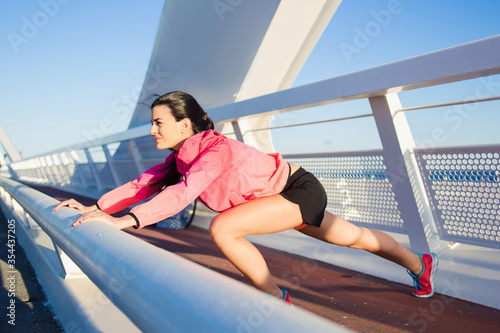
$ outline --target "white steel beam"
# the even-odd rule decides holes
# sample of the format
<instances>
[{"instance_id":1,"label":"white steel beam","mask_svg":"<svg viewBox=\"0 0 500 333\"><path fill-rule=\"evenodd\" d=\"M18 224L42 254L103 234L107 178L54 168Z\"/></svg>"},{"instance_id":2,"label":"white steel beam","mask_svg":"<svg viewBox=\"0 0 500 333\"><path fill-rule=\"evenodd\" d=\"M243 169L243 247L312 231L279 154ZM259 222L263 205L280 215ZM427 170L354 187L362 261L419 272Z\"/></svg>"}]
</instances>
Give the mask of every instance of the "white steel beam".
<instances>
[{"instance_id":1,"label":"white steel beam","mask_svg":"<svg viewBox=\"0 0 500 333\"><path fill-rule=\"evenodd\" d=\"M411 181L410 177L409 166L411 162L411 152L415 145L405 114L394 112L402 107L397 94L393 94L383 96L373 97L369 99L383 148L384 160L395 197L403 220L404 226L410 239L412 250L419 253L429 253L429 247L411 183L416 180Z\"/></svg>"},{"instance_id":2,"label":"white steel beam","mask_svg":"<svg viewBox=\"0 0 500 333\"><path fill-rule=\"evenodd\" d=\"M247 74L236 97L236 101L244 100L289 88L292 84L309 55L340 4L342 0L319 0L313 1L291 0L282 0L279 5Z\"/></svg>"},{"instance_id":3,"label":"white steel beam","mask_svg":"<svg viewBox=\"0 0 500 333\"><path fill-rule=\"evenodd\" d=\"M147 170L147 168L143 165L141 156L138 148L134 140L127 140L126 142L135 166L136 166L138 173L140 174Z\"/></svg>"},{"instance_id":4,"label":"white steel beam","mask_svg":"<svg viewBox=\"0 0 500 333\"><path fill-rule=\"evenodd\" d=\"M291 0L282 0L279 5L262 41L235 99L236 102L286 89L290 87L326 27L340 4L342 0L319 0L313 1ZM239 125L243 132L248 133L244 137L245 142L266 152L274 152L274 148L269 130L256 132L253 130L269 127L274 116L264 115L257 118L239 120Z\"/></svg>"},{"instance_id":5,"label":"white steel beam","mask_svg":"<svg viewBox=\"0 0 500 333\"><path fill-rule=\"evenodd\" d=\"M12 162L18 161L22 159L21 155L17 148L16 148L14 144L1 124L0 125L0 143L4 148L6 153L9 157Z\"/></svg>"},{"instance_id":6,"label":"white steel beam","mask_svg":"<svg viewBox=\"0 0 500 333\"><path fill-rule=\"evenodd\" d=\"M208 113L215 122L237 120L244 117L261 116L267 113L282 112L345 101L371 97L431 86L476 78L500 73L500 35L491 37L430 53L336 77L246 100L210 109Z\"/></svg>"},{"instance_id":7,"label":"white steel beam","mask_svg":"<svg viewBox=\"0 0 500 333\"><path fill-rule=\"evenodd\" d=\"M104 190L104 185L103 185L101 180L100 179L99 174L92 157L88 148L85 148L84 151L86 155L88 162L88 164L95 182L97 190L100 191Z\"/></svg>"},{"instance_id":8,"label":"white steel beam","mask_svg":"<svg viewBox=\"0 0 500 333\"><path fill-rule=\"evenodd\" d=\"M104 152L106 159L107 164L110 169L114 183L116 187L117 187L123 184L119 177L117 168L116 167L113 161L112 155L110 153L107 145L102 145L102 148Z\"/></svg>"}]
</instances>

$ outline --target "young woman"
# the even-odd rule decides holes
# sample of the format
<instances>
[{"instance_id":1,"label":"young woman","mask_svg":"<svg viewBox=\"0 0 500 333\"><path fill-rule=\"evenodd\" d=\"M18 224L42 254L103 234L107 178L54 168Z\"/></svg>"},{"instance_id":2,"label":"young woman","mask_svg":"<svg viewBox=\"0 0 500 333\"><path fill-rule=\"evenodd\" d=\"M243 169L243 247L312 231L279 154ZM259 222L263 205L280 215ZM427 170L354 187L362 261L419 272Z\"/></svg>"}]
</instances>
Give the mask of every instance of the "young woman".
<instances>
[{"instance_id":1,"label":"young woman","mask_svg":"<svg viewBox=\"0 0 500 333\"><path fill-rule=\"evenodd\" d=\"M259 290L291 303L288 293L277 286L261 254L244 236L256 234L274 233L294 228L305 234L333 244L366 250L405 267L414 280L414 295L423 298L431 297L434 292L434 276L437 269L438 260L435 254L416 254L406 249L386 233L357 226L326 211L326 194L322 186L314 176L297 165L286 163L279 153L265 154L249 146L213 131L213 123L194 98L185 92L171 92L157 98L152 105L152 127L150 133L154 136L158 150L170 148L175 151L166 158L165 163L152 167L133 181L125 184L103 195L94 206L87 207L72 199L61 202L53 210L66 206L74 208L84 213L74 221L73 226L89 221L98 220L112 225L120 229L132 226L137 228L156 223L177 213L196 199L219 213L212 221L209 230L212 239L224 254ZM128 215L118 218L109 215L155 195L152 199L133 208Z\"/></svg>"}]
</instances>

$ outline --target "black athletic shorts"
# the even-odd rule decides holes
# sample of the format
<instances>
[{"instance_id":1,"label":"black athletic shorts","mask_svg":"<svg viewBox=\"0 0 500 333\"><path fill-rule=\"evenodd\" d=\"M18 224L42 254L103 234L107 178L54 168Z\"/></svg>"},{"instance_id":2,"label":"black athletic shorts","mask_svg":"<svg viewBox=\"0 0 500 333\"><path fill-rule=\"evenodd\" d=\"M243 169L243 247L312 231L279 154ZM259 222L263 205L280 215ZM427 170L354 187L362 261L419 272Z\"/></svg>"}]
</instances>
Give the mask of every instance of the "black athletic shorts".
<instances>
[{"instance_id":1,"label":"black athletic shorts","mask_svg":"<svg viewBox=\"0 0 500 333\"><path fill-rule=\"evenodd\" d=\"M286 199L299 205L303 220L305 224L319 227L323 219L327 203L327 196L323 186L314 175L300 167L297 171L290 176L284 188L280 194ZM295 229L299 230L302 226L295 228Z\"/></svg>"}]
</instances>

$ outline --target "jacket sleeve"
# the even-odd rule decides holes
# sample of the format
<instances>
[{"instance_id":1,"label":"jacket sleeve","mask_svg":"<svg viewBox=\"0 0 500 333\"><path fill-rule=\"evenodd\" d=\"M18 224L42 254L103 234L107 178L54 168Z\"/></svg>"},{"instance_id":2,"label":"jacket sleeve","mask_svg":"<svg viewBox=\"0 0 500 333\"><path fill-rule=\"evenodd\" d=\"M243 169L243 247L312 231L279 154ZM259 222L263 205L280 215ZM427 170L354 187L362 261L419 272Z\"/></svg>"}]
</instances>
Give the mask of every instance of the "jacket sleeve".
<instances>
[{"instance_id":1,"label":"jacket sleeve","mask_svg":"<svg viewBox=\"0 0 500 333\"><path fill-rule=\"evenodd\" d=\"M129 213L135 217L138 228L159 222L178 213L197 198L227 167L227 154L226 150L229 149L227 145L212 147L203 152L192 164L188 172L186 172L184 180L176 184L166 188L149 201L133 208Z\"/></svg>"},{"instance_id":2,"label":"jacket sleeve","mask_svg":"<svg viewBox=\"0 0 500 333\"><path fill-rule=\"evenodd\" d=\"M148 198L154 193L148 185L157 181L168 172L170 163L175 163L173 152L166 159L164 163L156 165L146 171L133 181L127 183L105 194L98 200L97 205L99 209L106 213L111 214L118 212L128 207Z\"/></svg>"}]
</instances>

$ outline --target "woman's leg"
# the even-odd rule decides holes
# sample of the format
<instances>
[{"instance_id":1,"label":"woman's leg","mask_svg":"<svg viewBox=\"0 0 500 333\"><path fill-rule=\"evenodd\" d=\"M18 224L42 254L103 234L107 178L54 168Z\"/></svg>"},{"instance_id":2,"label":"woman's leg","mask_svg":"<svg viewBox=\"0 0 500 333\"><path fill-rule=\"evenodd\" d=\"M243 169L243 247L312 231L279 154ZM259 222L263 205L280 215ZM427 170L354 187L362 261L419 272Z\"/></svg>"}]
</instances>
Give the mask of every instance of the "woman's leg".
<instances>
[{"instance_id":1,"label":"woman's leg","mask_svg":"<svg viewBox=\"0 0 500 333\"><path fill-rule=\"evenodd\" d=\"M410 251L397 242L389 235L380 231L359 227L343 219L328 212L325 212L325 216L320 227L307 226L299 230L302 233L333 244L365 250L396 263L406 268L416 275L420 274L422 270L422 264L418 255Z\"/></svg>"},{"instance_id":2,"label":"woman's leg","mask_svg":"<svg viewBox=\"0 0 500 333\"><path fill-rule=\"evenodd\" d=\"M217 215L211 223L209 231L211 236L215 243L228 259L253 283L256 288L281 299L284 295L275 282L260 252L247 240L242 236L256 234L264 234L278 232L296 227L303 223L299 207L279 195L274 195L268 197L257 199L235 207Z\"/></svg>"}]
</instances>

